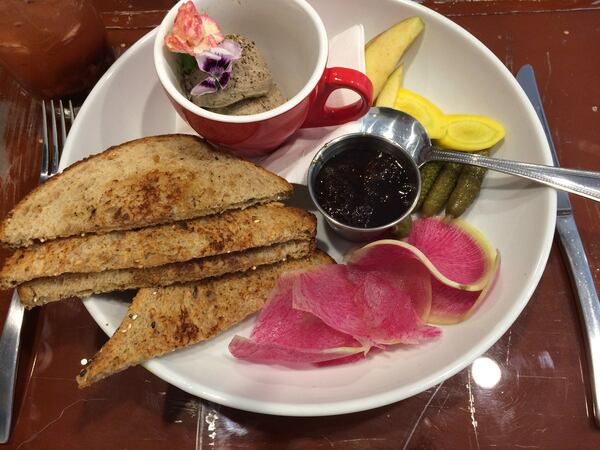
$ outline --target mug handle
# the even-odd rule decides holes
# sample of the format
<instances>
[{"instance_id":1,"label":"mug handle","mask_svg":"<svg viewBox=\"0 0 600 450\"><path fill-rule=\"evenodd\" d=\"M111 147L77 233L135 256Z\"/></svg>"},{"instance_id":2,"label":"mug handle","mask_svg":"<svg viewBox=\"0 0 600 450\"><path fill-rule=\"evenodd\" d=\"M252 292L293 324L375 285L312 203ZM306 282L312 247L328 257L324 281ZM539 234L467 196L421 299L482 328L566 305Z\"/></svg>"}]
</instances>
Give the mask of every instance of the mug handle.
<instances>
[{"instance_id":1,"label":"mug handle","mask_svg":"<svg viewBox=\"0 0 600 450\"><path fill-rule=\"evenodd\" d=\"M319 127L343 124L359 118L366 114L372 104L373 87L371 82L367 76L361 72L353 69L338 67L326 68L315 90L315 96L311 103L307 118L300 128L308 128ZM343 88L350 89L358 94L361 98L352 104L341 107L331 107L326 105L327 100L332 92Z\"/></svg>"}]
</instances>

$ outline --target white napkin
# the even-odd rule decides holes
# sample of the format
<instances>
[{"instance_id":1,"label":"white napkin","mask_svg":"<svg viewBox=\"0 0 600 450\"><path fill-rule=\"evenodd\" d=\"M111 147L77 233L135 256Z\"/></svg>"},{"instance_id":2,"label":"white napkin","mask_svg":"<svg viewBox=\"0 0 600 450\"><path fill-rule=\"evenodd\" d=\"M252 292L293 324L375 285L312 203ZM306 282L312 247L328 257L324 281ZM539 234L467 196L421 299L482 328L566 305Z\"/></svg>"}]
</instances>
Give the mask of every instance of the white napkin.
<instances>
[{"instance_id":1,"label":"white napkin","mask_svg":"<svg viewBox=\"0 0 600 450\"><path fill-rule=\"evenodd\" d=\"M338 136L358 131L360 127L359 121L355 121L340 126L304 129L298 130L283 146L260 162L261 165L285 178L291 183L306 184L306 174L311 161L314 155L324 144ZM357 24L330 38L329 47L328 67L346 67L365 72L364 48L364 29L362 24ZM358 94L346 89L334 91L326 103L331 106L339 106L351 104L359 98Z\"/></svg>"},{"instance_id":2,"label":"white napkin","mask_svg":"<svg viewBox=\"0 0 600 450\"><path fill-rule=\"evenodd\" d=\"M358 24L353 26L338 34L332 37L329 42L329 53L327 67L343 67L355 69L365 73L364 40L364 29L362 24ZM351 104L360 99L359 95L348 89L340 89L333 92L326 104L337 107Z\"/></svg>"}]
</instances>

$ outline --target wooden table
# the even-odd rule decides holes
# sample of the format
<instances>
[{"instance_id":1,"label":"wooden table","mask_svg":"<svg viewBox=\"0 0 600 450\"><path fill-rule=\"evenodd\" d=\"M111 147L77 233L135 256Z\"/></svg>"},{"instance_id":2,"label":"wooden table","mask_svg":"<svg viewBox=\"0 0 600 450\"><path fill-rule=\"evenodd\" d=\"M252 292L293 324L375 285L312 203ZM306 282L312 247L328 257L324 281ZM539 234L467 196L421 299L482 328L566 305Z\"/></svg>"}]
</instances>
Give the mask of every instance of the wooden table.
<instances>
[{"instance_id":1,"label":"wooden table","mask_svg":"<svg viewBox=\"0 0 600 450\"><path fill-rule=\"evenodd\" d=\"M80 355L92 355L107 339L78 301L61 302L27 314L16 397L15 419L9 448L95 449L212 448L408 448L441 449L493 448L600 449L600 431L593 427L586 360L576 302L564 262L555 244L540 283L529 304L510 330L484 355L501 367L501 381L491 389L478 385L473 367L408 400L362 413L326 418L281 418L243 412L203 401L171 386L138 366L115 377L112 381L79 391L72 376L79 371ZM427 5L466 28L490 48L513 72L527 62L534 66L559 157L564 166L600 171L600 2L592 0L520 1L513 0L461 1L425 1ZM36 183L39 168L40 113L38 105L0 70L0 218ZM169 0L96 0L117 56L157 24L173 2ZM600 204L573 197L573 206L596 285L600 290ZM0 293L0 317L4 318L10 293Z\"/></svg>"}]
</instances>

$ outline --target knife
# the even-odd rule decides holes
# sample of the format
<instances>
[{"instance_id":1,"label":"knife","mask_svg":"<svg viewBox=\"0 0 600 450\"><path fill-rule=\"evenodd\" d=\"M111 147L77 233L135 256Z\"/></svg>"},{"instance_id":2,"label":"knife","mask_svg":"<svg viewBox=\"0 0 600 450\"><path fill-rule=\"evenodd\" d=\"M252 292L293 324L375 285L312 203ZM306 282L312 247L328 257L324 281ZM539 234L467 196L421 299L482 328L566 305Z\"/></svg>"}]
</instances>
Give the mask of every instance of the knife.
<instances>
[{"instance_id":1,"label":"knife","mask_svg":"<svg viewBox=\"0 0 600 450\"><path fill-rule=\"evenodd\" d=\"M600 304L586 256L572 211L571 205L568 194L562 191L557 191L557 221L556 226L563 254L568 264L572 280L577 292L580 313L584 326L584 334L589 365L594 414L596 426L600 428L600 405L599 401L600 389ZM531 65L525 65L518 71L516 78L532 104L544 129L555 166L559 166L558 159L544 111L540 95L537 86L533 69Z\"/></svg>"}]
</instances>

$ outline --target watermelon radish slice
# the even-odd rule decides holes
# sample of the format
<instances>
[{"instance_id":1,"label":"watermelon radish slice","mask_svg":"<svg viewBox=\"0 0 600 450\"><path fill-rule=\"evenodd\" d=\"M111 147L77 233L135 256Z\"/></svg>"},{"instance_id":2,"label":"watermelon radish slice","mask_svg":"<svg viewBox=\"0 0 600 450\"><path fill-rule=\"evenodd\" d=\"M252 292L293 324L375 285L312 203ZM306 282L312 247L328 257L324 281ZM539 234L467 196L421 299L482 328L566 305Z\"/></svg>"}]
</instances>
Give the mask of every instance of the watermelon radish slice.
<instances>
[{"instance_id":1,"label":"watermelon radish slice","mask_svg":"<svg viewBox=\"0 0 600 450\"><path fill-rule=\"evenodd\" d=\"M301 348L293 346L289 346L266 342L259 342L236 335L229 344L229 350L233 356L252 362L262 363L297 364L317 363L328 362L347 357L350 355L358 355L362 358L364 354L363 350L359 347L346 347L319 349Z\"/></svg>"},{"instance_id":2,"label":"watermelon radish slice","mask_svg":"<svg viewBox=\"0 0 600 450\"><path fill-rule=\"evenodd\" d=\"M428 321L430 324L443 325L455 324L466 320L473 313L481 302L487 295L489 291L493 286L497 276L500 263L500 258L496 258L493 270L493 276L483 290L478 292L470 292L457 289L446 285L433 278L432 281L432 306Z\"/></svg>"},{"instance_id":3,"label":"watermelon radish slice","mask_svg":"<svg viewBox=\"0 0 600 450\"><path fill-rule=\"evenodd\" d=\"M363 346L349 335L336 330L328 326L316 316L292 308L292 290L295 282L300 275L296 272L281 277L264 308L262 309L249 339L236 335L229 346L230 352L236 357L256 362L299 363L314 363L336 359L359 353L366 353L369 348Z\"/></svg>"},{"instance_id":4,"label":"watermelon radish slice","mask_svg":"<svg viewBox=\"0 0 600 450\"><path fill-rule=\"evenodd\" d=\"M369 244L350 255L348 263L373 270L379 267L385 269L410 259L417 259L430 271L431 275L444 284L459 289L469 291L481 291L489 282L500 253L493 251L491 246L479 231L461 221L452 221L436 218L426 218L414 221L412 230L407 242L392 240L381 240Z\"/></svg>"},{"instance_id":5,"label":"watermelon radish slice","mask_svg":"<svg viewBox=\"0 0 600 450\"><path fill-rule=\"evenodd\" d=\"M482 233L474 227L461 220L450 220L436 217L416 220L406 242L422 251L438 270L449 278L463 284L478 284L485 286L489 278L493 273L497 253Z\"/></svg>"},{"instance_id":6,"label":"watermelon radish slice","mask_svg":"<svg viewBox=\"0 0 600 450\"><path fill-rule=\"evenodd\" d=\"M412 344L424 342L440 335L440 330L424 323L416 312L410 295L399 290L395 281L391 280L390 273L364 270L347 265L331 265L300 273L296 280L293 293L293 308L315 315L332 328L352 336L365 347L390 345L401 343Z\"/></svg>"},{"instance_id":7,"label":"watermelon radish slice","mask_svg":"<svg viewBox=\"0 0 600 450\"><path fill-rule=\"evenodd\" d=\"M251 335L251 339L260 342L271 342L279 344L304 348L316 348L321 349L326 348L356 346L360 345L348 335L335 330L326 325L323 321L313 315L293 308L293 289L297 281L303 274L299 272L284 275L280 279L268 302L261 311ZM336 265L328 265L324 267L336 267Z\"/></svg>"},{"instance_id":8,"label":"watermelon radish slice","mask_svg":"<svg viewBox=\"0 0 600 450\"><path fill-rule=\"evenodd\" d=\"M249 339L238 336L229 344L232 355L251 361L273 363L311 363L321 365L341 364L364 358L369 350L383 351L393 344L417 344L435 339L442 331L434 325L458 323L468 318L493 286L499 270L500 256L477 230L463 222L432 218L416 220L407 241L383 240L372 243L350 255L346 264L328 265L282 276L259 317Z\"/></svg>"},{"instance_id":9,"label":"watermelon radish slice","mask_svg":"<svg viewBox=\"0 0 600 450\"><path fill-rule=\"evenodd\" d=\"M398 292L410 296L413 307L418 317L424 321L427 321L431 308L431 277L428 269L417 259L408 259L401 265L395 264L382 270L382 268L375 269L380 276L384 276L388 282L392 283ZM350 274L359 274L363 272L362 270L354 270ZM360 282L355 275L352 278L354 282Z\"/></svg>"}]
</instances>

